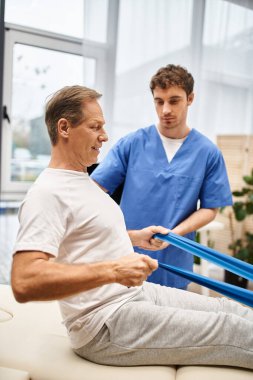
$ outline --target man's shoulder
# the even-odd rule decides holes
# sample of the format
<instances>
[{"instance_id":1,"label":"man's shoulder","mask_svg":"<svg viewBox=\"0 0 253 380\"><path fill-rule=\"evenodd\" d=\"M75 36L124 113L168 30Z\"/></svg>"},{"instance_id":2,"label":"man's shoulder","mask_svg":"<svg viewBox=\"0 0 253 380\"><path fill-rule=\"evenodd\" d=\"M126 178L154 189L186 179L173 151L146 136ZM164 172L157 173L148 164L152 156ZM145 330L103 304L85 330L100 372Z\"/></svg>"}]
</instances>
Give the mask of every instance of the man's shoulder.
<instances>
[{"instance_id":1,"label":"man's shoulder","mask_svg":"<svg viewBox=\"0 0 253 380\"><path fill-rule=\"evenodd\" d=\"M48 202L54 195L54 191L52 191L52 186L53 188L52 182L41 180L40 176L37 179L32 185L28 191L24 199L27 202L33 200L37 200L37 202L43 202L43 200L47 200L48 198Z\"/></svg>"},{"instance_id":2,"label":"man's shoulder","mask_svg":"<svg viewBox=\"0 0 253 380\"><path fill-rule=\"evenodd\" d=\"M132 142L136 141L141 140L144 138L148 138L154 131L156 127L154 126L156 125L150 125L150 126L142 128L140 128L135 131L131 132L124 136L118 141L121 142Z\"/></svg>"},{"instance_id":3,"label":"man's shoulder","mask_svg":"<svg viewBox=\"0 0 253 380\"><path fill-rule=\"evenodd\" d=\"M199 146L206 149L211 152L219 152L219 149L216 144L212 141L206 136L200 132L194 129L192 131L194 135L194 140L198 142Z\"/></svg>"},{"instance_id":4,"label":"man's shoulder","mask_svg":"<svg viewBox=\"0 0 253 380\"><path fill-rule=\"evenodd\" d=\"M67 195L68 191L65 190L74 182L70 180L64 171L65 170L53 172L52 169L47 168L42 171L34 182L31 186L26 195L26 199L33 198L42 199L40 200L46 199L50 200L60 198Z\"/></svg>"}]
</instances>

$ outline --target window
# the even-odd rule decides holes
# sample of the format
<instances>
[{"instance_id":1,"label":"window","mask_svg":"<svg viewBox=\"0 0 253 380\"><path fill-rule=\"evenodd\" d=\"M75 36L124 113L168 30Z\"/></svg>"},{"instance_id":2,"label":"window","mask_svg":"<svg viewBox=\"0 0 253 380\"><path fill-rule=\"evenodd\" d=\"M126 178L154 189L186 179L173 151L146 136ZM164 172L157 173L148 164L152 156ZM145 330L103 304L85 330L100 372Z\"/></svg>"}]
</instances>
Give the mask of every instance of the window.
<instances>
[{"instance_id":1,"label":"window","mask_svg":"<svg viewBox=\"0 0 253 380\"><path fill-rule=\"evenodd\" d=\"M158 0L121 0L120 4L115 85L113 129L112 137L115 142L122 136L136 129L147 126L157 121L149 86L150 77L161 67L170 63L179 64L186 67L193 75L195 80L195 99L189 110L188 118L189 126L197 129L216 143L216 135L228 133L248 134L253 133L253 110L252 106L253 94L253 70L253 13L252 2L239 0L226 1L222 0Z\"/></svg>"},{"instance_id":2,"label":"window","mask_svg":"<svg viewBox=\"0 0 253 380\"><path fill-rule=\"evenodd\" d=\"M85 82L87 86L94 87L95 77L95 60L72 54L16 43L13 48L13 71L11 115L12 142L11 153L11 171L10 176L11 181L34 181L41 170L47 166L50 156L50 145L48 136L44 121L44 106L46 97L63 86L83 83L83 71L84 61L88 75L85 75Z\"/></svg>"},{"instance_id":3,"label":"window","mask_svg":"<svg viewBox=\"0 0 253 380\"><path fill-rule=\"evenodd\" d=\"M50 155L50 145L44 121L44 107L46 98L58 89L67 85L84 84L89 87L98 87L98 75L103 65L104 59L104 49L82 44L82 40L59 37L58 35L50 36L44 36L31 31L10 29L6 31L5 54L4 102L10 121L4 120L2 134L2 168L1 172L2 178L2 199L20 199L38 175L48 164Z\"/></svg>"},{"instance_id":4,"label":"window","mask_svg":"<svg viewBox=\"0 0 253 380\"><path fill-rule=\"evenodd\" d=\"M119 22L115 84L113 141L116 141L118 138L132 130L147 126L156 120L156 117L151 94L149 88L149 80L158 68L169 63L181 64L187 67L191 64L191 58L190 54L193 2L192 0L148 0L120 0Z\"/></svg>"},{"instance_id":5,"label":"window","mask_svg":"<svg viewBox=\"0 0 253 380\"><path fill-rule=\"evenodd\" d=\"M5 22L4 83L3 104L7 113L2 125L1 168L1 200L22 199L31 184L44 167L48 164L50 152L49 139L44 122L44 108L46 97L65 85L82 84L88 87L95 88L104 95L101 102L106 114L111 114L112 100L110 93L113 87L111 79L114 71L114 63L111 58L106 68L106 59L109 50L115 49L111 41L114 37L116 22L118 4L113 0L67 0L63 1L57 0L5 0Z\"/></svg>"},{"instance_id":6,"label":"window","mask_svg":"<svg viewBox=\"0 0 253 380\"><path fill-rule=\"evenodd\" d=\"M113 86L112 81L114 73L114 55L107 53L115 51L115 42L118 2L114 0L41 0L5 0L5 35L4 102L10 119L10 123L5 119L2 124L1 169L0 222L0 259L1 263L0 276L0 282L9 283L12 250L18 226L17 213L20 201L38 174L48 163L50 147L43 119L43 110L46 96L65 85L80 84L95 88L104 95L101 100L108 121L113 100L111 94Z\"/></svg>"},{"instance_id":7,"label":"window","mask_svg":"<svg viewBox=\"0 0 253 380\"><path fill-rule=\"evenodd\" d=\"M199 105L199 112L198 129L202 131L215 141L216 135L229 134L253 134L253 111L252 107L253 91L252 85L253 79L252 67L253 63L253 42L252 38L253 28L253 9L240 6L242 2L238 0L238 5L227 1L213 0L206 0L205 20L203 37L202 60L202 76L201 97Z\"/></svg>"},{"instance_id":8,"label":"window","mask_svg":"<svg viewBox=\"0 0 253 380\"><path fill-rule=\"evenodd\" d=\"M107 14L108 0L74 0L74 2L70 0L45 0L41 1L33 0L6 0L5 22L9 23L34 28L46 31L80 38L84 38L99 42L106 42L107 22Z\"/></svg>"}]
</instances>

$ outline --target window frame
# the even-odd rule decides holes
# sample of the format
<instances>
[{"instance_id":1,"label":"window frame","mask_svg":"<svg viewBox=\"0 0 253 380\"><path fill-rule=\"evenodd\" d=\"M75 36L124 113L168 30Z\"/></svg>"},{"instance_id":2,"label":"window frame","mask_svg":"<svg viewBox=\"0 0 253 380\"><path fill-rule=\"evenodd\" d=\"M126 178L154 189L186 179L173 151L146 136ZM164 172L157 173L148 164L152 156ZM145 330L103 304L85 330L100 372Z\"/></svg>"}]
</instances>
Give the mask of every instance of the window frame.
<instances>
[{"instance_id":1,"label":"window frame","mask_svg":"<svg viewBox=\"0 0 253 380\"><path fill-rule=\"evenodd\" d=\"M95 87L104 94L106 86L105 82L106 62L106 58L107 44L85 40L74 37L66 36L45 31L37 30L33 28L25 27L5 23L5 30L4 70L3 91L3 105L7 107L8 113L11 119L12 90L13 76L13 48L16 43L72 54L95 59L96 61ZM5 200L22 199L25 193L33 182L11 181L11 161L12 135L11 126L5 118L2 122L1 168L1 199Z\"/></svg>"}]
</instances>

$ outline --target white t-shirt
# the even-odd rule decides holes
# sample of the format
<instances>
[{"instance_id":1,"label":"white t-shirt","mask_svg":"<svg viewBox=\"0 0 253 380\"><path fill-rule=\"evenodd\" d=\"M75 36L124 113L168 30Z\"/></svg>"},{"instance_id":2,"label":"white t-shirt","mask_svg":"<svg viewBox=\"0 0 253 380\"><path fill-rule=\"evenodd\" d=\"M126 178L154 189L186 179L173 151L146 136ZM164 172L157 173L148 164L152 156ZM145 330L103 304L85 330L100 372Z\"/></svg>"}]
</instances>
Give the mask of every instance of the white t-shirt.
<instances>
[{"instance_id":1,"label":"white t-shirt","mask_svg":"<svg viewBox=\"0 0 253 380\"><path fill-rule=\"evenodd\" d=\"M42 172L28 192L21 205L19 213L20 227L13 252L32 250L42 251L54 255L56 261L64 263L90 263L98 261L106 261L117 259L134 251L127 232L122 212L117 204L89 178L87 173L68 170L47 168ZM116 309L140 291L141 287L128 288L117 283L106 285L86 291L59 301L64 324L67 328L73 348L78 348L88 343L99 331L105 322Z\"/></svg>"},{"instance_id":2,"label":"white t-shirt","mask_svg":"<svg viewBox=\"0 0 253 380\"><path fill-rule=\"evenodd\" d=\"M175 139L169 138L161 134L158 127L157 128L158 132L163 144L165 152L167 156L168 162L171 162L173 158L183 143L185 139L185 137L181 139Z\"/></svg>"}]
</instances>

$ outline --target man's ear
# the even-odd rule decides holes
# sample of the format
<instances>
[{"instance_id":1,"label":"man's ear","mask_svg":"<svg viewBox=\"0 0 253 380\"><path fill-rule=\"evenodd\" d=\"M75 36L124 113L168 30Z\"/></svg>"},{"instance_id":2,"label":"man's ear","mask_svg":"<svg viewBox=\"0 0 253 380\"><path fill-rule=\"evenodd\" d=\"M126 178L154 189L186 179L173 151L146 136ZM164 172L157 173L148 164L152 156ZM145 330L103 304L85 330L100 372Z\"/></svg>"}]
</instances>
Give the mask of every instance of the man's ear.
<instances>
[{"instance_id":1,"label":"man's ear","mask_svg":"<svg viewBox=\"0 0 253 380\"><path fill-rule=\"evenodd\" d=\"M59 119L57 124L58 130L58 135L64 138L68 138L69 134L69 123L66 118L63 118Z\"/></svg>"},{"instance_id":2,"label":"man's ear","mask_svg":"<svg viewBox=\"0 0 253 380\"><path fill-rule=\"evenodd\" d=\"M188 106L191 105L194 99L194 94L192 91L191 95L190 93L187 100L187 104Z\"/></svg>"}]
</instances>

